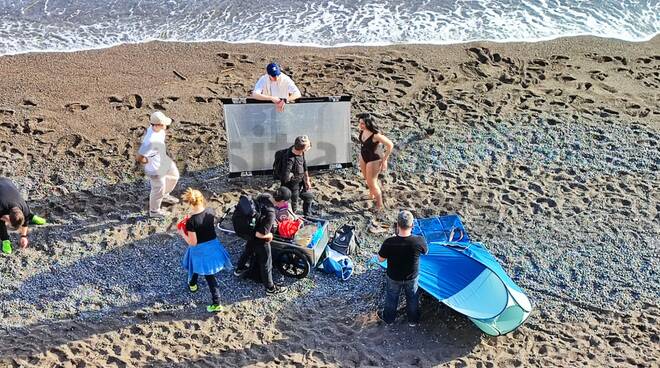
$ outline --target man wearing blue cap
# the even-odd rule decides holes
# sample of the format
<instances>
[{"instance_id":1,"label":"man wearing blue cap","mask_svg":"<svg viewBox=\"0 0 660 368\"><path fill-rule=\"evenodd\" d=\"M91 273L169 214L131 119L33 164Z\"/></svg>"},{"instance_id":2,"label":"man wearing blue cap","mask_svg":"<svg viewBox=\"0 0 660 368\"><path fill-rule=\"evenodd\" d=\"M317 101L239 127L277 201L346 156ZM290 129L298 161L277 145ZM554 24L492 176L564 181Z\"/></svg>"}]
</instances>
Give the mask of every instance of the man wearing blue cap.
<instances>
[{"instance_id":1,"label":"man wearing blue cap","mask_svg":"<svg viewBox=\"0 0 660 368\"><path fill-rule=\"evenodd\" d=\"M275 63L269 63L266 68L267 73L260 77L255 86L252 94L253 98L264 101L270 101L274 103L279 112L283 111L285 103L290 103L301 97L300 91L291 78L285 74L281 72L279 65Z\"/></svg>"}]
</instances>

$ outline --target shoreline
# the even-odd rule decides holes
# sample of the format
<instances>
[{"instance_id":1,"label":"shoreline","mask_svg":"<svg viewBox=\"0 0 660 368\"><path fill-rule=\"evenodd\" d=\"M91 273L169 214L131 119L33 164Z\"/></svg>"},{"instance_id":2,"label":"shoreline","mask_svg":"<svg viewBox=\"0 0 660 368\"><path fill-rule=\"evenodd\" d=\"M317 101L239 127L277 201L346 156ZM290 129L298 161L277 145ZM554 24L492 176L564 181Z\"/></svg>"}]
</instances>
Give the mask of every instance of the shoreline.
<instances>
[{"instance_id":1,"label":"shoreline","mask_svg":"<svg viewBox=\"0 0 660 368\"><path fill-rule=\"evenodd\" d=\"M65 54L92 51L100 51L117 47L155 43L188 44L216 44L239 45L248 45L270 47L293 47L327 49L356 48L392 47L403 46L417 46L421 47L430 46L444 46L461 45L482 43L493 44L533 44L563 40L567 40L579 38L589 38L614 42L637 43L644 43L649 42L660 36L660 31L655 34L641 39L631 40L585 33L555 36L530 40L518 39L507 40L485 39L479 39L460 41L434 42L411 41L407 42L389 43L343 43L327 46L312 43L306 44L296 43L260 41L255 40L235 41L230 41L215 39L209 39L194 41L153 39L136 42L123 42L95 47L65 50L34 50L0 54L0 57L7 56L12 56L60 53Z\"/></svg>"},{"instance_id":2,"label":"shoreline","mask_svg":"<svg viewBox=\"0 0 660 368\"><path fill-rule=\"evenodd\" d=\"M482 42L441 46L402 45L383 47L310 48L251 44L154 42L78 52L0 56L0 175L11 177L26 193L35 212L48 217L50 226L33 229L30 248L0 257L0 330L6 338L0 349L0 365L51 366L62 364L153 366L229 366L295 364L314 366L399 365L418 366L494 365L499 366L652 366L659 363L657 257L660 211L658 167L660 163L660 36L639 44L584 36L534 43L503 44ZM148 191L141 171L131 161L152 110L157 109L176 119L166 141L183 177L174 193L179 196L189 185L201 189L217 213L232 205L241 193L275 188L269 178L226 180L227 155L220 97L245 96L274 54L306 96L352 94L352 116L363 111L375 112L385 132L399 148L383 178L389 208L413 208L417 217L459 213L472 238L486 244L515 282L532 298L535 311L518 331L500 338L484 338L468 320L431 299L424 300L421 328L412 330L400 321L392 329L379 325L374 312L382 299L382 274L364 266L386 236L368 233L370 202L358 200L366 187L357 169L321 173L312 177L321 209L337 228L344 223L355 223L362 236L362 246L354 258L355 276L345 284L318 272L301 281L286 280L290 292L274 298L265 298L259 285L222 273L220 280L226 312L214 316L202 311L208 293L187 294L178 262L184 249L169 220L162 223L145 217ZM234 260L241 253L242 243L225 235L220 238ZM185 206L175 205L173 220L185 214ZM403 347L391 341L393 336L407 342Z\"/></svg>"}]
</instances>

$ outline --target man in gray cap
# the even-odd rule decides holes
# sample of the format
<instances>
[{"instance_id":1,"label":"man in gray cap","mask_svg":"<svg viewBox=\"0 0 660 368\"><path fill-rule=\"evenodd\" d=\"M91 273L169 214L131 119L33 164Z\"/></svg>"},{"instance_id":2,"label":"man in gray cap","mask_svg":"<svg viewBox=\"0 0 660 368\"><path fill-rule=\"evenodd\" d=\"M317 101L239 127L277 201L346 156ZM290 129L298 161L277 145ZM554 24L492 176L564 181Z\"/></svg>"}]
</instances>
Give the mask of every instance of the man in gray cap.
<instances>
[{"instance_id":1,"label":"man in gray cap","mask_svg":"<svg viewBox=\"0 0 660 368\"><path fill-rule=\"evenodd\" d=\"M306 163L305 154L311 147L311 143L307 135L303 135L296 137L294 144L284 153L278 175L280 180L280 185L288 188L291 192L291 207L294 212L297 211L299 198L302 198L303 204L303 215L311 215L311 207L313 199L313 195L311 191L311 182Z\"/></svg>"},{"instance_id":2,"label":"man in gray cap","mask_svg":"<svg viewBox=\"0 0 660 368\"><path fill-rule=\"evenodd\" d=\"M424 238L412 235L413 222L414 218L410 211L403 210L398 213L396 228L396 235L385 240L378 253L378 258L380 262L387 260L387 283L384 308L382 313L378 312L379 318L388 324L393 323L396 318L396 314L401 290L406 294L406 307L409 326L413 327L418 324L420 316L418 283L420 254L428 253L428 247Z\"/></svg>"},{"instance_id":3,"label":"man in gray cap","mask_svg":"<svg viewBox=\"0 0 660 368\"><path fill-rule=\"evenodd\" d=\"M178 182L179 176L179 172L173 160L167 155L165 141L167 129L173 120L160 111L156 111L151 114L150 119L150 126L147 130L135 159L144 166L145 174L149 177L151 188L149 200L149 216L156 218L163 218L170 213L161 209L161 203L175 204L180 201L170 194Z\"/></svg>"}]
</instances>

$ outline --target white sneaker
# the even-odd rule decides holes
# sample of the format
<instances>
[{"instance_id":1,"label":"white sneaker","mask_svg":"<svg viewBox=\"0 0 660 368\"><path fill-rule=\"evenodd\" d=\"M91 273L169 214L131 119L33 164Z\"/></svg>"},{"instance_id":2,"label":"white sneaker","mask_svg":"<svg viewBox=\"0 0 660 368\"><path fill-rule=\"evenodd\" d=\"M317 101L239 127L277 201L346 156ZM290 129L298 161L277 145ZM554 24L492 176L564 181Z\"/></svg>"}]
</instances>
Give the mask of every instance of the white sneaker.
<instances>
[{"instance_id":1,"label":"white sneaker","mask_svg":"<svg viewBox=\"0 0 660 368\"><path fill-rule=\"evenodd\" d=\"M163 219L170 215L170 212L166 211L162 209L160 209L156 211L149 211L149 216L150 218L154 218Z\"/></svg>"},{"instance_id":2,"label":"white sneaker","mask_svg":"<svg viewBox=\"0 0 660 368\"><path fill-rule=\"evenodd\" d=\"M176 198L176 197L169 195L164 196L164 197L162 201L167 204L177 204L179 203L179 199Z\"/></svg>"}]
</instances>

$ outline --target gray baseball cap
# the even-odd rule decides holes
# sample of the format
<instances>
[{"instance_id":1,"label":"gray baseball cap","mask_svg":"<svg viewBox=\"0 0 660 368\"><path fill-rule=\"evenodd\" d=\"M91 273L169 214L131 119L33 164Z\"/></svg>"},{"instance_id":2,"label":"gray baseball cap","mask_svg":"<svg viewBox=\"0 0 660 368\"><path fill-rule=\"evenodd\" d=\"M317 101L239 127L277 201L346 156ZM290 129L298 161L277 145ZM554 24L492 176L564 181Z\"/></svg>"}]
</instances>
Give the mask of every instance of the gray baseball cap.
<instances>
[{"instance_id":1,"label":"gray baseball cap","mask_svg":"<svg viewBox=\"0 0 660 368\"><path fill-rule=\"evenodd\" d=\"M412 228L413 227L413 223L414 217L410 211L406 210L401 210L398 215L397 218L397 223L399 227L406 229Z\"/></svg>"}]
</instances>

